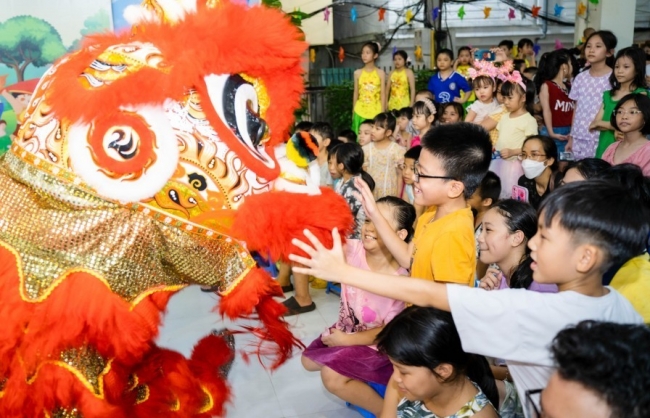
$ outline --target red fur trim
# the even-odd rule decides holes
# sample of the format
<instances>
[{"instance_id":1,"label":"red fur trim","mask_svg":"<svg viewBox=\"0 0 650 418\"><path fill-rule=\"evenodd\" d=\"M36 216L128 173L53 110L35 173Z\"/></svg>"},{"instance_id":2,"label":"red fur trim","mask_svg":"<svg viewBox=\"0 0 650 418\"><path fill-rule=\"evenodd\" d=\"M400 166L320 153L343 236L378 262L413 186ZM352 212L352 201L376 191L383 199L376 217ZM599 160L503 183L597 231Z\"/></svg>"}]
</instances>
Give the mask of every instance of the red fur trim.
<instances>
[{"instance_id":1,"label":"red fur trim","mask_svg":"<svg viewBox=\"0 0 650 418\"><path fill-rule=\"evenodd\" d=\"M201 384L209 393L212 400L212 408L205 410L206 416L223 415L225 403L230 399L230 391L220 373L219 368L233 358L234 354L223 339L214 335L210 335L199 341L193 350L190 362L190 368Z\"/></svg>"},{"instance_id":2,"label":"red fur trim","mask_svg":"<svg viewBox=\"0 0 650 418\"><path fill-rule=\"evenodd\" d=\"M294 347L305 347L302 343L292 335L286 322L283 318L286 308L280 303L274 300L272 296L283 296L281 286L263 270L259 268L255 268L222 299L219 306L220 313L231 318L251 318L254 306L261 325L260 327L243 327L258 336L260 341L254 353L259 356L276 356L271 368L275 369L285 362L291 355ZM264 342L273 342L278 346L273 349L264 346Z\"/></svg>"},{"instance_id":3,"label":"red fur trim","mask_svg":"<svg viewBox=\"0 0 650 418\"><path fill-rule=\"evenodd\" d=\"M257 195L247 196L245 201L238 209L237 216L231 230L234 236L246 243L249 250L271 255L271 259L287 261L290 253L302 254L301 250L290 243L293 238L304 238L304 229L308 229L317 236L326 247L332 247L331 229L337 227L341 236L345 237L351 233L354 225L354 221L348 204L342 197L329 188L321 188L322 195L313 196L287 192L271 192Z\"/></svg>"}]
</instances>

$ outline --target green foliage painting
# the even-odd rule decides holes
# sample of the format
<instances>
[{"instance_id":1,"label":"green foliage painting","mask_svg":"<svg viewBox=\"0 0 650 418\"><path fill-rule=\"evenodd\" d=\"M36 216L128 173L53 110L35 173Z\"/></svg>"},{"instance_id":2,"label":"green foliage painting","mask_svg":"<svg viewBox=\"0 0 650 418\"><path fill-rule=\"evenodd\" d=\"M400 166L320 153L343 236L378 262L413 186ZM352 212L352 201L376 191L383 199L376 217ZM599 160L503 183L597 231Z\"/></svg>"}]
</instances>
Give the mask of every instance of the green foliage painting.
<instances>
[{"instance_id":1,"label":"green foliage painting","mask_svg":"<svg viewBox=\"0 0 650 418\"><path fill-rule=\"evenodd\" d=\"M66 52L61 37L55 28L45 20L29 16L17 16L0 23L0 62L14 70L18 81L24 81L26 68L31 64L36 67L40 67L50 64Z\"/></svg>"}]
</instances>

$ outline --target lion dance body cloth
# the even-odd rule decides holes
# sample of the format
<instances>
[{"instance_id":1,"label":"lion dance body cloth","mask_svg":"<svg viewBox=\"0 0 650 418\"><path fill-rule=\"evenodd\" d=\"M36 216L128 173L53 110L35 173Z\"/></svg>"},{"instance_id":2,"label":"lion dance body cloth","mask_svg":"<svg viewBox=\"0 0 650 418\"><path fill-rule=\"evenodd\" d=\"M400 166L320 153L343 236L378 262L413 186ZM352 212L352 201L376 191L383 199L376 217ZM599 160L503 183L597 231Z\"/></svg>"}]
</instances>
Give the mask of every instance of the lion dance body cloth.
<instances>
[{"instance_id":1,"label":"lion dance body cloth","mask_svg":"<svg viewBox=\"0 0 650 418\"><path fill-rule=\"evenodd\" d=\"M260 6L249 8L224 1L201 3L158 0L131 11L139 20L130 33L97 35L87 39L82 49L63 58L43 76L25 113L16 141L0 165L0 376L0 417L207 417L222 414L230 392L219 369L233 357L225 341L214 334L198 341L190 358L154 345L162 314L171 295L192 283L217 288L221 297L219 312L231 318L257 318L260 326L248 329L264 341L273 343L274 367L281 365L299 344L281 318L285 308L272 297L283 296L279 285L253 261L252 251L283 261L294 250L290 241L308 227L324 241L331 242L331 229L337 226L343 235L352 228L352 218L344 200L328 189L319 189L314 145L304 138L308 153L284 149L302 89L301 57L306 47L299 32L281 12Z\"/></svg>"}]
</instances>

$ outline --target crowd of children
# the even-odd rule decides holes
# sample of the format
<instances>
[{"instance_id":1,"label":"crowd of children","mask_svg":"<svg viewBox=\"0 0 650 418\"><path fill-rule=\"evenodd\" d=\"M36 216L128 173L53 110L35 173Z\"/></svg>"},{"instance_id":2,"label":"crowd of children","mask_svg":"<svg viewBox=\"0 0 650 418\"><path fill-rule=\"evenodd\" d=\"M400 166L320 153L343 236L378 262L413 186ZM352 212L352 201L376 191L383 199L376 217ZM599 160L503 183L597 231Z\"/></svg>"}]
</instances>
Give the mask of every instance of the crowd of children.
<instances>
[{"instance_id":1,"label":"crowd of children","mask_svg":"<svg viewBox=\"0 0 650 418\"><path fill-rule=\"evenodd\" d=\"M506 40L493 50L494 61L474 60L472 48L461 47L456 61L452 50L438 50L437 69L426 90L417 92L405 51L394 52L395 69L388 77L374 65L380 46L370 42L361 49L364 67L355 73L354 127L335 136L324 123L305 128L318 140L323 187L333 187L348 203L357 223L353 233L345 238L333 231L334 247L328 250L309 232L293 243L308 256L291 255L296 295L285 302L290 315L315 310L307 284L309 276L342 284L339 319L302 354L305 369L320 372L326 388L336 396L376 416L518 417L558 407L551 401L564 402L567 410L579 411L578 399L563 399L560 388L573 384L601 400L604 416L650 416L649 385L633 389L640 399L626 399L633 409L608 396L608 385L591 386L601 375L585 381L586 367L597 373L608 368L568 357L566 345L575 332L606 346L590 330L604 329L634 341L645 341L633 355L646 367L637 373L650 373L648 337L637 324L650 322L650 108L645 64L649 57L638 47L623 48L617 53L614 33L590 30L581 48L583 67L571 51L560 49L537 58L532 40L522 39L513 52L514 43ZM282 286L291 286L285 273Z\"/></svg>"}]
</instances>

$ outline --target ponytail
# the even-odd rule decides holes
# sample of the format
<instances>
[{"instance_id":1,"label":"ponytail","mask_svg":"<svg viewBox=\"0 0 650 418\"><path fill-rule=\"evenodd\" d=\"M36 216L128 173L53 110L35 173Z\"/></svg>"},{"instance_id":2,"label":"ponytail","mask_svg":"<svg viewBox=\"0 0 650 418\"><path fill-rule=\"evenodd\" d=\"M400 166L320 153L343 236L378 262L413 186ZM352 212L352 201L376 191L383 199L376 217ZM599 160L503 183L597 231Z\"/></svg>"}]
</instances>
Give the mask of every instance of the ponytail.
<instances>
[{"instance_id":1,"label":"ponytail","mask_svg":"<svg viewBox=\"0 0 650 418\"><path fill-rule=\"evenodd\" d=\"M361 168L360 175L363 181L367 184L371 191L374 191L375 186L375 182L371 175L364 170L362 169Z\"/></svg>"},{"instance_id":2,"label":"ponytail","mask_svg":"<svg viewBox=\"0 0 650 418\"><path fill-rule=\"evenodd\" d=\"M510 288L516 289L518 288L525 289L529 288L533 281L533 272L531 266L533 260L530 256L530 251L527 249L525 257L521 263L517 267L514 272L511 276L510 283Z\"/></svg>"},{"instance_id":3,"label":"ponytail","mask_svg":"<svg viewBox=\"0 0 650 418\"><path fill-rule=\"evenodd\" d=\"M492 404L497 411L499 407L499 395L495 380L487 360L482 356L473 354L469 354L469 359L466 371L466 376L472 381L477 384Z\"/></svg>"}]
</instances>

